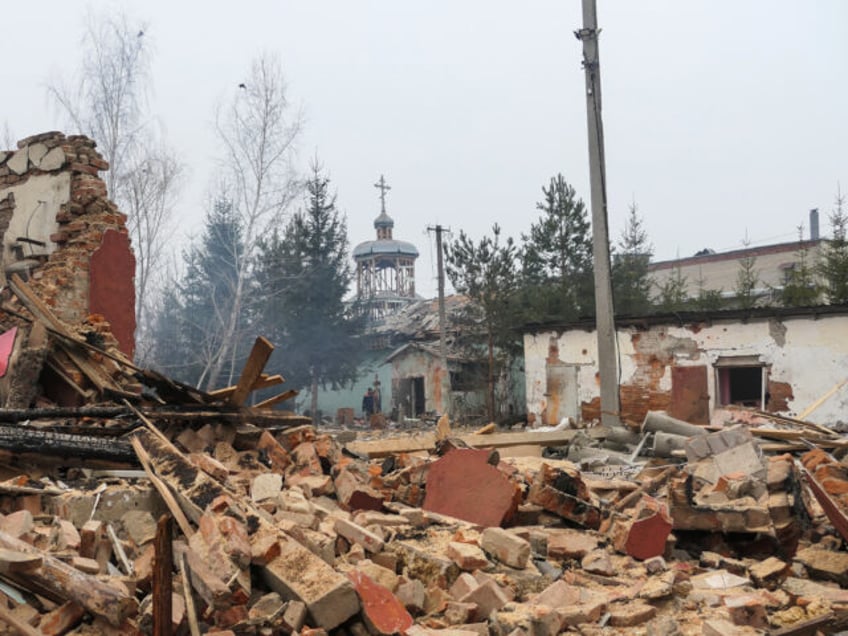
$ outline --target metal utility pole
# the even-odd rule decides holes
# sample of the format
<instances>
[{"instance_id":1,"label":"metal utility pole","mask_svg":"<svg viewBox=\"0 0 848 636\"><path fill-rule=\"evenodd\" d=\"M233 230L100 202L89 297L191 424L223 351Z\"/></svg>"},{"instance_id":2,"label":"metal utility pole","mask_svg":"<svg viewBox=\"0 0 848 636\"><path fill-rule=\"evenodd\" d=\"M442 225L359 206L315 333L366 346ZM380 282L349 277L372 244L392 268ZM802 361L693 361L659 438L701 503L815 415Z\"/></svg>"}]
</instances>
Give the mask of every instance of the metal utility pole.
<instances>
[{"instance_id":1,"label":"metal utility pole","mask_svg":"<svg viewBox=\"0 0 848 636\"><path fill-rule=\"evenodd\" d=\"M601 387L601 422L608 426L621 426L614 312L612 296L607 207L603 132L601 112L601 93L596 0L582 0L583 28L574 34L583 42L583 65L585 74L590 172L596 316L596 328L598 343L598 359Z\"/></svg>"},{"instance_id":2,"label":"metal utility pole","mask_svg":"<svg viewBox=\"0 0 848 636\"><path fill-rule=\"evenodd\" d=\"M436 235L437 254L438 293L439 311L439 322L440 352L441 364L447 379L447 393L443 399L444 412L447 413L450 405L450 373L448 367L446 337L445 283L443 256L443 249L442 234L445 230L440 224L433 227L428 227L428 231L434 231Z\"/></svg>"}]
</instances>

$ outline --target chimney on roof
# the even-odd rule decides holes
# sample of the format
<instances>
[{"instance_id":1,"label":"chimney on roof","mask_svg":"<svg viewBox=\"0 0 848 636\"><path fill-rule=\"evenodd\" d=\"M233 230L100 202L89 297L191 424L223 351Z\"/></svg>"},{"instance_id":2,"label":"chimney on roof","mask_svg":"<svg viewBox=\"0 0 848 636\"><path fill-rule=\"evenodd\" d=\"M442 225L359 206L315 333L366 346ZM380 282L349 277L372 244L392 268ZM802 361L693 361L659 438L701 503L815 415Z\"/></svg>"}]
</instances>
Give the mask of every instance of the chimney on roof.
<instances>
[{"instance_id":1,"label":"chimney on roof","mask_svg":"<svg viewBox=\"0 0 848 636\"><path fill-rule=\"evenodd\" d=\"M809 217L810 240L817 240L820 238L819 233L819 218L818 209L816 208L810 210Z\"/></svg>"}]
</instances>

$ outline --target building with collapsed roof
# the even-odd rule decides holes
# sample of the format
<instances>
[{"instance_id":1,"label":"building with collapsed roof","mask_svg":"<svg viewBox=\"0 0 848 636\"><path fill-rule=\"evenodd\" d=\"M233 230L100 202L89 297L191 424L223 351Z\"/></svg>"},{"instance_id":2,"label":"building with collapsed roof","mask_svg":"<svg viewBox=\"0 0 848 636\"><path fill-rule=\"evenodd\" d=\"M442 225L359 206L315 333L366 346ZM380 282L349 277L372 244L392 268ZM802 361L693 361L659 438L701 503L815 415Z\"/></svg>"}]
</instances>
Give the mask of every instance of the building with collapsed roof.
<instances>
[{"instance_id":1,"label":"building with collapsed roof","mask_svg":"<svg viewBox=\"0 0 848 636\"><path fill-rule=\"evenodd\" d=\"M648 410L664 410L676 418L702 424L720 416L723 409L737 405L793 416L800 415L814 422L831 426L844 421L848 400L848 391L838 391L812 411L808 408L832 387L848 377L848 305L795 308L762 308L616 318L616 333L622 418L629 423L640 423ZM589 420L598 419L600 406L597 353L597 336L593 320L568 323L527 326L524 331L527 408L541 423L554 424L565 418Z\"/></svg>"}]
</instances>

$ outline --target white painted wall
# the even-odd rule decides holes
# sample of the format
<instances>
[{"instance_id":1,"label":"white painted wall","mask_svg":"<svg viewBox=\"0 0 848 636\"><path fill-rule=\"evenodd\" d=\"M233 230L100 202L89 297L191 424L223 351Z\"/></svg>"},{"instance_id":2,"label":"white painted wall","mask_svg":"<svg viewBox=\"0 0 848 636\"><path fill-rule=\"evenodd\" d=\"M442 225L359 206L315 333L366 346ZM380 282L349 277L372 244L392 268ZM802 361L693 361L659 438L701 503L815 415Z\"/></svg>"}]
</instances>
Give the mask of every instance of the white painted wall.
<instances>
[{"instance_id":1,"label":"white painted wall","mask_svg":"<svg viewBox=\"0 0 848 636\"><path fill-rule=\"evenodd\" d=\"M716 391L716 376L711 366L721 356L759 355L761 361L770 366L772 381L790 383L795 398L790 402L788 415L797 415L837 383L848 377L848 314L817 317L791 317L779 322L763 319L751 320L747 323L731 322L716 322L698 325L698 329L668 325L652 326L649 331L665 340L671 337L692 340L697 344L696 356L682 355L674 361L678 365L708 365L708 383L711 409L715 407ZM578 376L578 404L599 396L599 384L596 378L597 366L597 345L595 332L577 329L558 334L552 333L525 334L524 339L528 413L535 413L539 422L546 403L544 394L546 383L545 365L551 336L557 339L560 361L580 365ZM848 420L848 385L838 392L806 419L826 426ZM619 328L617 333L620 352L622 383L631 383L636 369L631 335L639 332L634 328ZM671 389L671 370L668 366L660 384L660 389Z\"/></svg>"}]
</instances>

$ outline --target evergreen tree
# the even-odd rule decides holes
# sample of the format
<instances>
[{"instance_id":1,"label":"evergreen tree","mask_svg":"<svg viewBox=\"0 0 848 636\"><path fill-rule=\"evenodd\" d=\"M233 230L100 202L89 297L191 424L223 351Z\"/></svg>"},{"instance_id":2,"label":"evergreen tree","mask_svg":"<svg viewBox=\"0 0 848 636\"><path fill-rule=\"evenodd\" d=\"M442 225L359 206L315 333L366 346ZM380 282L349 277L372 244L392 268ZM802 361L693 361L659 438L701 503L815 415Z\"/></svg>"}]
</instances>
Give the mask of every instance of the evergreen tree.
<instances>
[{"instance_id":1,"label":"evergreen tree","mask_svg":"<svg viewBox=\"0 0 848 636\"><path fill-rule=\"evenodd\" d=\"M788 307L804 307L813 305L818 303L820 288L816 279L816 266L810 264L808 250L803 240L802 228L799 228L799 244L796 253L796 261L787 275L786 281L780 295L783 306Z\"/></svg>"},{"instance_id":2,"label":"evergreen tree","mask_svg":"<svg viewBox=\"0 0 848 636\"><path fill-rule=\"evenodd\" d=\"M832 231L832 238L824 245L821 261L819 265L819 272L824 282L826 298L830 304L841 304L848 303L848 218L845 211L845 198L838 186L835 203L835 207L829 218Z\"/></svg>"},{"instance_id":3,"label":"evergreen tree","mask_svg":"<svg viewBox=\"0 0 848 636\"><path fill-rule=\"evenodd\" d=\"M348 242L346 222L336 209L336 195L329 192L329 180L316 162L312 166L312 175L306 183L306 207L292 216L281 238L276 231L267 241L260 241L256 280L267 301L264 307L262 320L265 332L273 335L283 355L280 370L294 388L308 387L311 392L311 411L316 424L318 387L338 388L355 380L362 323L355 308L345 303L344 298L353 276L348 259Z\"/></svg>"},{"instance_id":4,"label":"evergreen tree","mask_svg":"<svg viewBox=\"0 0 848 636\"><path fill-rule=\"evenodd\" d=\"M173 285L166 287L162 294L160 302L154 313L153 328L156 337L153 341L153 348L151 352L151 365L173 378L184 380L188 378L189 369L187 364L191 357L191 349L187 340L184 326L185 312L177 287L179 281L174 281Z\"/></svg>"},{"instance_id":5,"label":"evergreen tree","mask_svg":"<svg viewBox=\"0 0 848 636\"><path fill-rule=\"evenodd\" d=\"M155 365L170 371L176 379L209 389L209 371L221 355L229 373L228 380L232 382L248 346L245 329L239 330L232 339L224 336L224 326L231 306L238 274L244 254L241 225L228 198L219 197L207 214L201 238L183 253L184 273L176 285L176 289L166 294L155 322L170 335L156 351ZM248 317L244 314L238 321L244 327Z\"/></svg>"},{"instance_id":6,"label":"evergreen tree","mask_svg":"<svg viewBox=\"0 0 848 636\"><path fill-rule=\"evenodd\" d=\"M659 288L659 294L655 301L660 311L665 312L673 312L685 310L688 303L688 296L686 291L687 285L687 277L682 274L681 266L677 265L673 267L669 277Z\"/></svg>"},{"instance_id":7,"label":"evergreen tree","mask_svg":"<svg viewBox=\"0 0 848 636\"><path fill-rule=\"evenodd\" d=\"M647 313L651 307L650 293L651 283L648 270L653 250L634 201L630 207L630 211L625 228L622 232L618 245L618 250L613 253L612 278L615 313L623 315Z\"/></svg>"},{"instance_id":8,"label":"evergreen tree","mask_svg":"<svg viewBox=\"0 0 848 636\"><path fill-rule=\"evenodd\" d=\"M495 421L495 379L503 372L520 349L520 345L516 331L515 294L518 287L518 279L515 269L519 254L511 237L502 244L500 240L500 227L495 223L492 237L486 236L476 245L462 230L458 239L451 244L445 243L445 259L447 275L456 291L467 296L470 301L468 318L476 323L478 333L482 327L482 334L485 340L485 358L488 371L487 380L487 415L490 421ZM469 353L476 349L472 346Z\"/></svg>"},{"instance_id":9,"label":"evergreen tree","mask_svg":"<svg viewBox=\"0 0 848 636\"><path fill-rule=\"evenodd\" d=\"M702 272L699 272L699 277L696 282L698 286L697 295L692 302L695 308L700 311L713 311L721 309L724 304L721 288L717 289L708 289L707 282Z\"/></svg>"},{"instance_id":10,"label":"evergreen tree","mask_svg":"<svg viewBox=\"0 0 848 636\"><path fill-rule=\"evenodd\" d=\"M577 198L575 189L567 183L562 175L558 174L550 180L548 187L542 187L544 199L535 206L542 212L541 218L531 226L529 235L522 235L523 247L522 261L525 280L525 301L529 308L537 313L535 318L553 317L571 319L594 312L594 289L592 265L592 242L588 212L582 200Z\"/></svg>"},{"instance_id":11,"label":"evergreen tree","mask_svg":"<svg viewBox=\"0 0 848 636\"><path fill-rule=\"evenodd\" d=\"M756 256L749 255L739 259L739 268L737 272L736 287L734 289L738 306L743 309L749 309L755 306L757 299L755 291L759 283L759 273L756 267ZM750 241L747 237L742 242L745 248L750 247Z\"/></svg>"}]
</instances>

